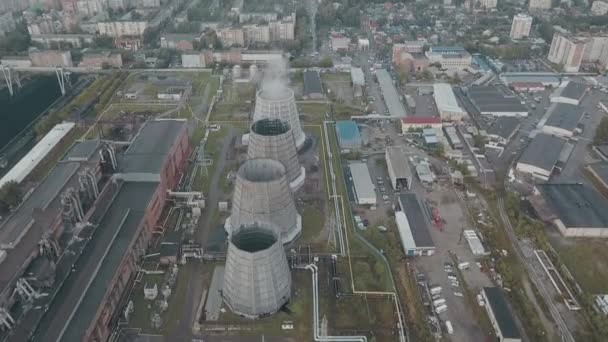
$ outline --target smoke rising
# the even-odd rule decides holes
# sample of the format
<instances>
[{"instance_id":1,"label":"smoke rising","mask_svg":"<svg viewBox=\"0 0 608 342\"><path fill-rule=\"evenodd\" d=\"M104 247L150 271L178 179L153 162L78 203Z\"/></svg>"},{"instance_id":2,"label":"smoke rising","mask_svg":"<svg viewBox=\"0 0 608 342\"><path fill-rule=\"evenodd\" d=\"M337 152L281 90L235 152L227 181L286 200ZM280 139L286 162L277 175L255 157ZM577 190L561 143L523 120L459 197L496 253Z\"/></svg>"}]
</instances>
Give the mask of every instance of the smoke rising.
<instances>
[{"instance_id":1,"label":"smoke rising","mask_svg":"<svg viewBox=\"0 0 608 342\"><path fill-rule=\"evenodd\" d=\"M286 88L288 87L288 63L285 57L274 61L270 62L264 71L263 80L262 78L261 88L265 96L269 98L280 98L284 96L286 92Z\"/></svg>"}]
</instances>

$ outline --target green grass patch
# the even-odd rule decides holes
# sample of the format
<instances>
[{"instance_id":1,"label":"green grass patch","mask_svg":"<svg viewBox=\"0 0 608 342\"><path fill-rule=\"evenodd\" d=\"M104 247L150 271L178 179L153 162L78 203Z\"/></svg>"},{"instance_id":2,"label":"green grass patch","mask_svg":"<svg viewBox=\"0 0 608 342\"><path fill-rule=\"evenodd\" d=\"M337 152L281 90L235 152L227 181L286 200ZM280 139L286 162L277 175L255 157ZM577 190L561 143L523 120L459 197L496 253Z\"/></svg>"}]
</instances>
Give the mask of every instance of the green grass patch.
<instances>
[{"instance_id":1,"label":"green grass patch","mask_svg":"<svg viewBox=\"0 0 608 342\"><path fill-rule=\"evenodd\" d=\"M303 209L301 213L302 221L302 234L299 240L300 243L313 242L318 236L322 230L325 224L325 216L323 211L317 203L308 203Z\"/></svg>"},{"instance_id":2,"label":"green grass patch","mask_svg":"<svg viewBox=\"0 0 608 342\"><path fill-rule=\"evenodd\" d=\"M604 293L608 293L608 242L597 239L575 239L577 240L567 242L561 246L554 246L560 255L560 260L565 264L584 291L591 294Z\"/></svg>"},{"instance_id":3,"label":"green grass patch","mask_svg":"<svg viewBox=\"0 0 608 342\"><path fill-rule=\"evenodd\" d=\"M321 74L321 78L323 82L351 82L351 78L350 73L343 72L329 73L331 72L326 72Z\"/></svg>"}]
</instances>

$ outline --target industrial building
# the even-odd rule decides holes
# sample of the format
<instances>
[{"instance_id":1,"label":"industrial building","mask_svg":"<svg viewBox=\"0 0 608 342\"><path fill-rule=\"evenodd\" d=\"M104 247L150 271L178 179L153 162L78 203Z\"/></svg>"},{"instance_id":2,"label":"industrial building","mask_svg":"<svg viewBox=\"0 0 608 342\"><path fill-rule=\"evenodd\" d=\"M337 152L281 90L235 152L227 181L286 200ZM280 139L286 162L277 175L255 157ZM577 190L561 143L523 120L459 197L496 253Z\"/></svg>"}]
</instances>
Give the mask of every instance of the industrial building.
<instances>
[{"instance_id":1,"label":"industrial building","mask_svg":"<svg viewBox=\"0 0 608 342\"><path fill-rule=\"evenodd\" d=\"M444 126L444 129L446 137L451 148L455 150L461 150L463 149L463 145L461 140L458 135L455 127L450 125L451 126Z\"/></svg>"},{"instance_id":2,"label":"industrial building","mask_svg":"<svg viewBox=\"0 0 608 342\"><path fill-rule=\"evenodd\" d=\"M0 189L7 183L12 182L21 183L55 148L71 131L75 127L75 123L69 122L57 124L10 170L0 179Z\"/></svg>"},{"instance_id":3,"label":"industrial building","mask_svg":"<svg viewBox=\"0 0 608 342\"><path fill-rule=\"evenodd\" d=\"M391 182L392 187L396 190L401 189L410 189L412 181L412 172L403 149L401 146L386 146L385 158L387 165L388 172Z\"/></svg>"},{"instance_id":4,"label":"industrial building","mask_svg":"<svg viewBox=\"0 0 608 342\"><path fill-rule=\"evenodd\" d=\"M473 86L466 91L473 104L482 115L505 116L528 116L528 110L512 92L503 86Z\"/></svg>"},{"instance_id":5,"label":"industrial building","mask_svg":"<svg viewBox=\"0 0 608 342\"><path fill-rule=\"evenodd\" d=\"M579 129L579 124L584 113L584 109L576 105L561 103L553 103L547 111L548 118L542 127L542 131L547 134L559 136L568 139L575 135Z\"/></svg>"},{"instance_id":6,"label":"industrial building","mask_svg":"<svg viewBox=\"0 0 608 342\"><path fill-rule=\"evenodd\" d=\"M374 185L371 178L367 164L360 162L353 162L348 164L354 190L355 202L360 205L376 205L377 201L377 198Z\"/></svg>"},{"instance_id":7,"label":"industrial building","mask_svg":"<svg viewBox=\"0 0 608 342\"><path fill-rule=\"evenodd\" d=\"M588 90L588 85L582 83L570 81L565 81L550 95L550 101L554 103L561 103L575 105L579 105Z\"/></svg>"},{"instance_id":8,"label":"industrial building","mask_svg":"<svg viewBox=\"0 0 608 342\"><path fill-rule=\"evenodd\" d=\"M448 72L462 71L471 67L472 57L463 47L453 46L433 46L425 53L431 64L434 63L440 63L442 69L447 69Z\"/></svg>"},{"instance_id":9,"label":"industrial building","mask_svg":"<svg viewBox=\"0 0 608 342\"><path fill-rule=\"evenodd\" d=\"M506 85L512 85L516 83L539 83L546 87L557 87L560 85L560 81L561 77L558 73L550 72L506 72L500 74L500 80Z\"/></svg>"},{"instance_id":10,"label":"industrial building","mask_svg":"<svg viewBox=\"0 0 608 342\"><path fill-rule=\"evenodd\" d=\"M253 123L250 127L250 131L248 141L248 159L267 158L276 160L282 163L285 167L290 187L292 191L297 191L304 184L306 172L304 167L299 163L294 136L288 122L277 119L262 119Z\"/></svg>"},{"instance_id":11,"label":"industrial building","mask_svg":"<svg viewBox=\"0 0 608 342\"><path fill-rule=\"evenodd\" d=\"M293 90L278 84L280 89L263 88L256 93L256 101L253 118L254 122L265 118L272 119L279 119L288 122L292 130L296 143L296 148L300 149L304 144L306 137L301 127Z\"/></svg>"},{"instance_id":12,"label":"industrial building","mask_svg":"<svg viewBox=\"0 0 608 342\"><path fill-rule=\"evenodd\" d=\"M303 74L304 86L303 97L307 99L319 99L324 97L324 94L321 79L318 70L306 70Z\"/></svg>"},{"instance_id":13,"label":"industrial building","mask_svg":"<svg viewBox=\"0 0 608 342\"><path fill-rule=\"evenodd\" d=\"M426 219L419 202L415 194L404 194L399 196L399 204L400 210L394 212L400 239L406 256L420 256L424 255L429 256L434 254L435 250L435 246L430 234Z\"/></svg>"},{"instance_id":14,"label":"industrial building","mask_svg":"<svg viewBox=\"0 0 608 342\"><path fill-rule=\"evenodd\" d=\"M497 336L497 341L504 342L521 342L522 339L512 314L501 290L497 287L484 287L481 292L482 297L485 303L485 308Z\"/></svg>"},{"instance_id":15,"label":"industrial building","mask_svg":"<svg viewBox=\"0 0 608 342\"><path fill-rule=\"evenodd\" d=\"M516 171L528 176L545 181L549 179L555 168L566 141L560 137L539 133L534 138L525 149L516 165Z\"/></svg>"},{"instance_id":16,"label":"industrial building","mask_svg":"<svg viewBox=\"0 0 608 342\"><path fill-rule=\"evenodd\" d=\"M336 122L336 130L339 144L341 149L356 149L361 148L363 144L361 135L358 127L355 121L351 120L341 120Z\"/></svg>"},{"instance_id":17,"label":"industrial building","mask_svg":"<svg viewBox=\"0 0 608 342\"><path fill-rule=\"evenodd\" d=\"M358 68L352 67L350 71L351 78L351 82L353 87L354 97L358 97L363 95L363 91L365 84L365 77L362 69Z\"/></svg>"},{"instance_id":18,"label":"industrial building","mask_svg":"<svg viewBox=\"0 0 608 342\"><path fill-rule=\"evenodd\" d=\"M266 224L253 224L241 227L233 233L229 240L222 292L222 296L226 304L234 313L249 318L258 318L267 316L278 311L290 300L291 292L291 276L286 255L275 228Z\"/></svg>"},{"instance_id":19,"label":"industrial building","mask_svg":"<svg viewBox=\"0 0 608 342\"><path fill-rule=\"evenodd\" d=\"M501 145L506 145L512 138L520 127L520 120L515 117L505 116L501 116L496 118L486 130L487 136L493 141Z\"/></svg>"},{"instance_id":20,"label":"industrial building","mask_svg":"<svg viewBox=\"0 0 608 342\"><path fill-rule=\"evenodd\" d=\"M407 133L411 130L414 130L427 128L431 128L435 130L437 134L441 134L442 122L440 116L409 116L401 119L401 131L403 134Z\"/></svg>"},{"instance_id":21,"label":"industrial building","mask_svg":"<svg viewBox=\"0 0 608 342\"><path fill-rule=\"evenodd\" d=\"M460 121L464 119L467 115L466 111L461 108L455 96L452 88L450 84L444 83L437 83L433 85L433 96L442 121Z\"/></svg>"},{"instance_id":22,"label":"industrial building","mask_svg":"<svg viewBox=\"0 0 608 342\"><path fill-rule=\"evenodd\" d=\"M0 240L6 255L0 266L2 293L0 298L2 307L11 312L20 312L20 317L11 317L13 337L17 340L52 341L104 341L108 339L116 321L113 313L120 311L124 291L133 280L137 269L135 261L143 255L164 205L167 191L176 185L189 154L186 120L152 120L145 124L124 152L117 151L111 142L94 140L77 142L64 156L34 191L3 224L0 230ZM22 302L30 301L33 307L46 307L46 310L12 310Z\"/></svg>"},{"instance_id":23,"label":"industrial building","mask_svg":"<svg viewBox=\"0 0 608 342\"><path fill-rule=\"evenodd\" d=\"M608 200L593 188L581 183L574 184L537 184L536 186L540 194L540 198L535 198L530 201L538 214L544 221L551 222L555 225L561 234L566 237L608 237L608 204Z\"/></svg>"},{"instance_id":24,"label":"industrial building","mask_svg":"<svg viewBox=\"0 0 608 342\"><path fill-rule=\"evenodd\" d=\"M302 228L302 220L296 209L292 193L287 179L285 166L281 162L271 159L249 159L242 164L237 172L234 191L231 215L225 222L225 229L230 236L233 230L237 229L241 226L256 223L269 223L278 229L282 243L290 243L300 235Z\"/></svg>"},{"instance_id":25,"label":"industrial building","mask_svg":"<svg viewBox=\"0 0 608 342\"><path fill-rule=\"evenodd\" d=\"M379 69L375 72L377 80L380 86L382 95L390 116L395 118L404 117L407 115L406 111L401 101L401 98L397 90L389 73L384 69Z\"/></svg>"},{"instance_id":26,"label":"industrial building","mask_svg":"<svg viewBox=\"0 0 608 342\"><path fill-rule=\"evenodd\" d=\"M423 185L427 186L431 186L435 180L435 177L428 163L426 162L420 162L415 167L418 178Z\"/></svg>"},{"instance_id":27,"label":"industrial building","mask_svg":"<svg viewBox=\"0 0 608 342\"><path fill-rule=\"evenodd\" d=\"M601 192L608 194L608 162L604 161L600 161L602 162L598 162L590 164L585 167L586 169L593 178L594 182Z\"/></svg>"}]
</instances>

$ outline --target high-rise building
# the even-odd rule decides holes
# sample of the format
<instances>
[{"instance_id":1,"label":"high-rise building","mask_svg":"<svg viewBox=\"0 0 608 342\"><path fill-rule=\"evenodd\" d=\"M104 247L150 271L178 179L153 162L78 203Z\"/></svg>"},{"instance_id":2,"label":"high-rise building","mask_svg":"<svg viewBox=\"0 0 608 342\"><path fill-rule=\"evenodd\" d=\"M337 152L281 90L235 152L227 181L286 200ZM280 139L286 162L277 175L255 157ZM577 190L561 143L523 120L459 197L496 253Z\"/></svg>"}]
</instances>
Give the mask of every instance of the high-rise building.
<instances>
[{"instance_id":1,"label":"high-rise building","mask_svg":"<svg viewBox=\"0 0 608 342\"><path fill-rule=\"evenodd\" d=\"M486 10L493 9L497 7L497 0L478 0L479 7Z\"/></svg>"},{"instance_id":2,"label":"high-rise building","mask_svg":"<svg viewBox=\"0 0 608 342\"><path fill-rule=\"evenodd\" d=\"M563 66L563 70L567 72L578 72L579 69L584 56L586 41L565 33L556 32L553 37L549 53L547 57L549 61Z\"/></svg>"},{"instance_id":3,"label":"high-rise building","mask_svg":"<svg viewBox=\"0 0 608 342\"><path fill-rule=\"evenodd\" d=\"M604 15L608 14L608 2L600 1L594 1L591 7L591 10L592 14L597 15Z\"/></svg>"},{"instance_id":4,"label":"high-rise building","mask_svg":"<svg viewBox=\"0 0 608 342\"><path fill-rule=\"evenodd\" d=\"M513 39L520 39L529 36L533 19L532 17L526 14L521 13L514 16L510 33L510 37Z\"/></svg>"},{"instance_id":5,"label":"high-rise building","mask_svg":"<svg viewBox=\"0 0 608 342\"><path fill-rule=\"evenodd\" d=\"M530 0L529 5L529 9L532 10L547 10L552 8L552 0Z\"/></svg>"}]
</instances>

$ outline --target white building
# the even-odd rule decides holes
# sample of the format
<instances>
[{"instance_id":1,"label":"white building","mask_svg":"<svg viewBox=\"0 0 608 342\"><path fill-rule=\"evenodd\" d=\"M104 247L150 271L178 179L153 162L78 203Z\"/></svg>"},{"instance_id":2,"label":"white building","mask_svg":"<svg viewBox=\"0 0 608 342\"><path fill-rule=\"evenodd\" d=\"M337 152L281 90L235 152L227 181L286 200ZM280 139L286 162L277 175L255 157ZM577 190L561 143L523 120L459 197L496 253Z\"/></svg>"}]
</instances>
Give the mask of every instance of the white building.
<instances>
[{"instance_id":1,"label":"white building","mask_svg":"<svg viewBox=\"0 0 608 342\"><path fill-rule=\"evenodd\" d=\"M566 72L578 72L581 64L583 60L586 42L583 40L561 32L556 32L553 37L549 53L547 59L551 62L563 66L563 70Z\"/></svg>"},{"instance_id":2,"label":"white building","mask_svg":"<svg viewBox=\"0 0 608 342\"><path fill-rule=\"evenodd\" d=\"M412 181L412 172L404 151L400 146L386 146L385 158L389 176L393 189L410 189Z\"/></svg>"},{"instance_id":3,"label":"white building","mask_svg":"<svg viewBox=\"0 0 608 342\"><path fill-rule=\"evenodd\" d=\"M263 25L245 25L242 27L245 41L246 44L259 43L269 43L271 40L270 30L269 26Z\"/></svg>"},{"instance_id":4,"label":"white building","mask_svg":"<svg viewBox=\"0 0 608 342\"><path fill-rule=\"evenodd\" d=\"M350 38L338 35L332 35L330 38L330 42L332 51L336 52L341 50L345 51L349 49L349 45L351 41L351 39Z\"/></svg>"},{"instance_id":5,"label":"white building","mask_svg":"<svg viewBox=\"0 0 608 342\"><path fill-rule=\"evenodd\" d=\"M532 16L525 14L521 13L514 16L510 33L510 37L513 39L521 39L529 36L533 19Z\"/></svg>"},{"instance_id":6,"label":"white building","mask_svg":"<svg viewBox=\"0 0 608 342\"><path fill-rule=\"evenodd\" d=\"M591 10L592 14L600 16L608 14L608 2L600 1L594 1L591 7Z\"/></svg>"},{"instance_id":7,"label":"white building","mask_svg":"<svg viewBox=\"0 0 608 342\"><path fill-rule=\"evenodd\" d=\"M437 83L433 85L433 96L437 106L441 119L445 121L459 121L466 117L467 113L460 107L456 98L453 92L451 85L446 83Z\"/></svg>"},{"instance_id":8,"label":"white building","mask_svg":"<svg viewBox=\"0 0 608 342\"><path fill-rule=\"evenodd\" d=\"M245 37L244 30L240 28L233 28L229 27L231 28L226 28L218 29L216 32L218 38L224 47L239 46L245 46Z\"/></svg>"},{"instance_id":9,"label":"white building","mask_svg":"<svg viewBox=\"0 0 608 342\"><path fill-rule=\"evenodd\" d=\"M370 46L370 42L369 39L363 39L359 38L358 41L358 50L362 51L366 51L369 50Z\"/></svg>"},{"instance_id":10,"label":"white building","mask_svg":"<svg viewBox=\"0 0 608 342\"><path fill-rule=\"evenodd\" d=\"M373 183L366 163L358 162L349 163L349 167L357 203L360 205L376 205L377 201L377 198L374 185Z\"/></svg>"},{"instance_id":11,"label":"white building","mask_svg":"<svg viewBox=\"0 0 608 342\"><path fill-rule=\"evenodd\" d=\"M147 27L148 23L145 21L112 21L108 22L97 22L97 29L100 35L106 35L111 37L132 36L141 36L144 32Z\"/></svg>"},{"instance_id":12,"label":"white building","mask_svg":"<svg viewBox=\"0 0 608 342\"><path fill-rule=\"evenodd\" d=\"M14 31L16 28L16 22L13 16L12 12L6 12L8 13L0 14L0 36L2 36L9 32Z\"/></svg>"},{"instance_id":13,"label":"white building","mask_svg":"<svg viewBox=\"0 0 608 342\"><path fill-rule=\"evenodd\" d=\"M533 11L536 10L548 10L552 8L552 0L530 0L529 5L529 10Z\"/></svg>"},{"instance_id":14,"label":"white building","mask_svg":"<svg viewBox=\"0 0 608 342\"><path fill-rule=\"evenodd\" d=\"M480 8L487 10L493 9L497 7L497 0L478 0Z\"/></svg>"},{"instance_id":15,"label":"white building","mask_svg":"<svg viewBox=\"0 0 608 342\"><path fill-rule=\"evenodd\" d=\"M429 49L426 54L430 64L439 63L442 69L445 69L449 72L453 72L462 71L471 67L472 57L463 47L442 47L434 46Z\"/></svg>"}]
</instances>

